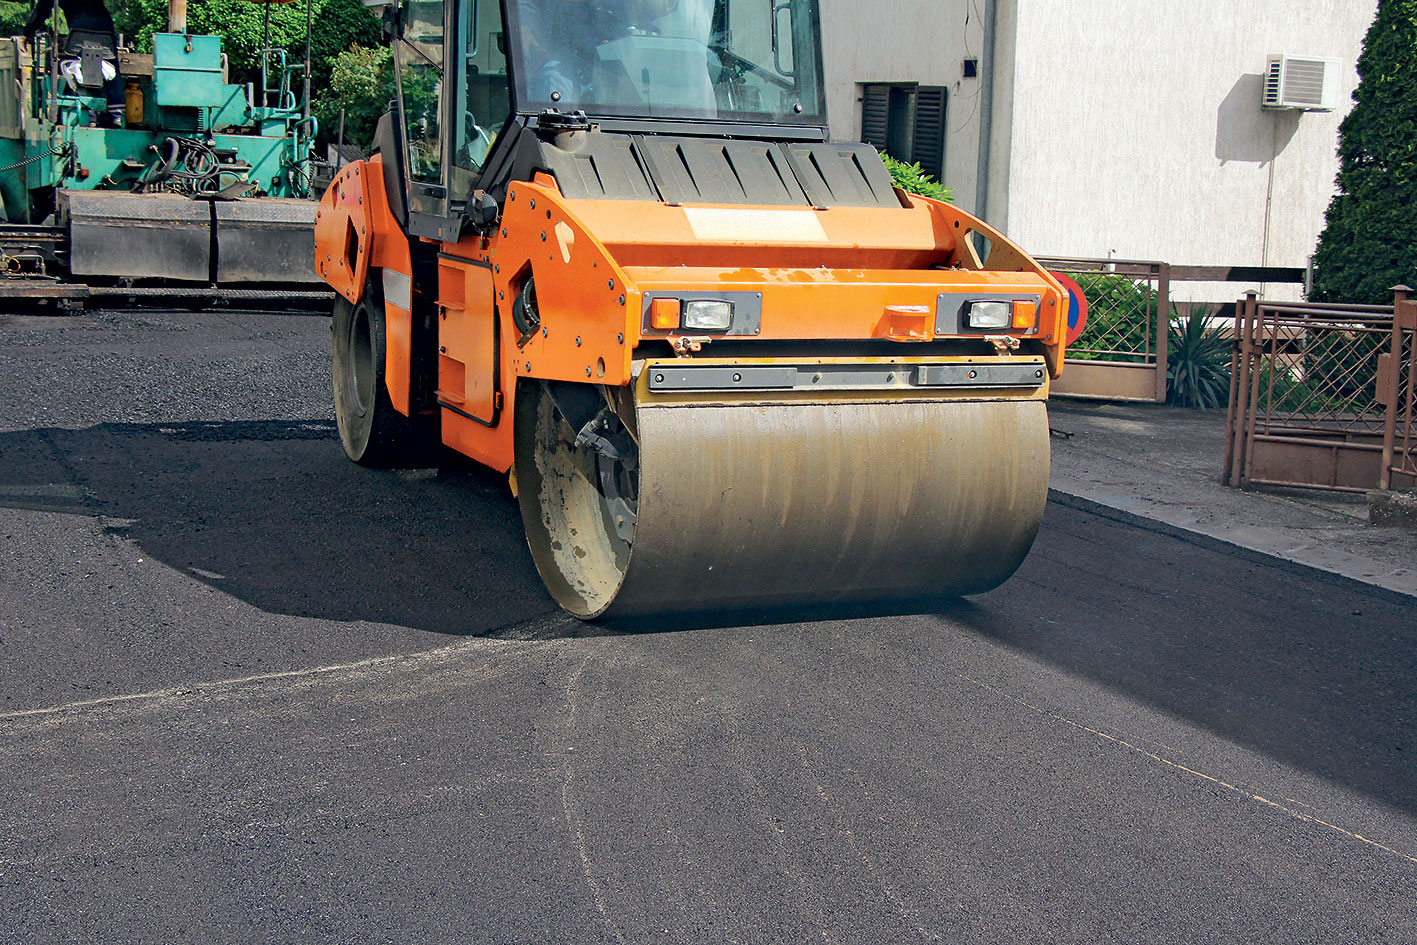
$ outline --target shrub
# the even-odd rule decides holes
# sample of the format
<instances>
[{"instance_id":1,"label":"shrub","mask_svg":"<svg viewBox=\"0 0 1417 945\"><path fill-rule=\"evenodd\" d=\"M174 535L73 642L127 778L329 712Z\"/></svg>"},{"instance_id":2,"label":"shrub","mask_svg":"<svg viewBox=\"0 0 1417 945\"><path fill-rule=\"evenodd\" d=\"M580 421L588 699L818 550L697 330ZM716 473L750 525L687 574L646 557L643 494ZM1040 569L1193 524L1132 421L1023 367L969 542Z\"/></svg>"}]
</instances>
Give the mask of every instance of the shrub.
<instances>
[{"instance_id":1,"label":"shrub","mask_svg":"<svg viewBox=\"0 0 1417 945\"><path fill-rule=\"evenodd\" d=\"M1177 405L1204 409L1218 407L1228 402L1231 363L1233 346L1231 340L1210 325L1210 319L1216 315L1216 306L1189 306L1186 315L1170 324L1168 336L1167 379L1168 400Z\"/></svg>"},{"instance_id":2,"label":"shrub","mask_svg":"<svg viewBox=\"0 0 1417 945\"><path fill-rule=\"evenodd\" d=\"M925 173L919 163L911 164L899 161L884 152L880 155L896 186L907 192L946 202L952 202L952 189L945 186Z\"/></svg>"},{"instance_id":3,"label":"shrub","mask_svg":"<svg viewBox=\"0 0 1417 945\"><path fill-rule=\"evenodd\" d=\"M3 0L0 4L0 36L6 37L19 35L28 16L31 4L27 2L10 2L10 0Z\"/></svg>"},{"instance_id":4,"label":"shrub","mask_svg":"<svg viewBox=\"0 0 1417 945\"><path fill-rule=\"evenodd\" d=\"M1324 404L1314 392L1295 376L1293 367L1273 357L1264 359L1259 368L1258 395L1262 404L1267 397L1271 413L1278 415L1319 411Z\"/></svg>"},{"instance_id":5,"label":"shrub","mask_svg":"<svg viewBox=\"0 0 1417 945\"><path fill-rule=\"evenodd\" d=\"M326 136L332 141L337 137L340 111L345 111L344 141L366 147L372 140L377 122L394 94L394 82L390 49L386 47L367 47L353 45L336 57L333 63L329 85L315 96L314 111Z\"/></svg>"},{"instance_id":6,"label":"shrub","mask_svg":"<svg viewBox=\"0 0 1417 945\"><path fill-rule=\"evenodd\" d=\"M1417 204L1417 60L1417 0L1380 0L1375 20L1367 35L1357 65L1360 81L1354 94L1355 106L1340 125L1338 149L1340 168L1337 178L1338 192L1330 203L1316 252L1317 268L1313 298L1318 301L1383 304L1391 301L1390 287L1398 283L1417 284L1417 215L1411 211Z\"/></svg>"}]
</instances>

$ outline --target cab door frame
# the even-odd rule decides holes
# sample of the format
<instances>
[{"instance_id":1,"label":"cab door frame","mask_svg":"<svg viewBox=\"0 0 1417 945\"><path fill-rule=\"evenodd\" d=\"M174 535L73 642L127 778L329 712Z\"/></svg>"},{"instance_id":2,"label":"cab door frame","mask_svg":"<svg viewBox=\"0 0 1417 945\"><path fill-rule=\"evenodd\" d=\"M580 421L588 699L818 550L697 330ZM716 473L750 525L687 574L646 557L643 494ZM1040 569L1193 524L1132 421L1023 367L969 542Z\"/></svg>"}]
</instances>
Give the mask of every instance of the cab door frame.
<instances>
[{"instance_id":1,"label":"cab door frame","mask_svg":"<svg viewBox=\"0 0 1417 945\"><path fill-rule=\"evenodd\" d=\"M437 2L442 22L441 48L435 65L427 54L420 55L414 41L407 36L413 4L400 3L397 34L392 44L396 105L400 144L403 150L404 189L408 214L408 230L411 236L446 241L457 241L459 228L458 221L452 214L448 198L448 163L446 159L447 81L447 50L451 33L453 0L420 0L419 7L425 7ZM427 161L415 154L415 137L410 127L408 75L417 69L436 70L435 93L438 99L432 116L436 130L436 139L433 144L439 165L436 179L420 178L416 169Z\"/></svg>"},{"instance_id":2,"label":"cab door frame","mask_svg":"<svg viewBox=\"0 0 1417 945\"><path fill-rule=\"evenodd\" d=\"M403 153L403 182L408 210L408 230L411 235L445 243L457 243L464 228L463 213L468 198L454 199L451 190L452 162L449 156L455 140L450 122L463 120L452 114L455 96L451 93L450 82L466 80L458 69L452 67L452 54L464 52L463 40L458 34L462 7L472 5L471 25L486 31L487 24L478 22L478 0L419 0L420 6L439 4L443 31L437 83L438 179L416 179L413 136L409 127L408 91L405 87L406 72L420 67L434 69L426 56L420 55L407 37L409 2L404 0L398 14L398 28L393 43L397 124ZM505 51L508 99L506 116L493 148L475 179L479 185L498 161L493 158L508 146L517 117L511 53ZM500 35L507 36L507 0L496 0L501 22ZM480 43L488 36L474 37Z\"/></svg>"}]
</instances>

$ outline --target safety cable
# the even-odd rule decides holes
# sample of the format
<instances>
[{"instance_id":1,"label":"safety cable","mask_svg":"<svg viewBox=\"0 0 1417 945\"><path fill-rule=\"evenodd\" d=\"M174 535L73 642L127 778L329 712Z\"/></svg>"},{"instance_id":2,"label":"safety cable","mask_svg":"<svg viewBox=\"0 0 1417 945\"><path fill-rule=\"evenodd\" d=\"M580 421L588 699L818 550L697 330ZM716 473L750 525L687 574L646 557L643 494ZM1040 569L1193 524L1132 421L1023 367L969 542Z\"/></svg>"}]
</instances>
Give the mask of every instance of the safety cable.
<instances>
[{"instance_id":1,"label":"safety cable","mask_svg":"<svg viewBox=\"0 0 1417 945\"><path fill-rule=\"evenodd\" d=\"M0 168L0 173L7 172L30 164L50 156L62 156L67 153L69 147L68 143L60 146L52 147L44 152L39 153L25 159Z\"/></svg>"}]
</instances>

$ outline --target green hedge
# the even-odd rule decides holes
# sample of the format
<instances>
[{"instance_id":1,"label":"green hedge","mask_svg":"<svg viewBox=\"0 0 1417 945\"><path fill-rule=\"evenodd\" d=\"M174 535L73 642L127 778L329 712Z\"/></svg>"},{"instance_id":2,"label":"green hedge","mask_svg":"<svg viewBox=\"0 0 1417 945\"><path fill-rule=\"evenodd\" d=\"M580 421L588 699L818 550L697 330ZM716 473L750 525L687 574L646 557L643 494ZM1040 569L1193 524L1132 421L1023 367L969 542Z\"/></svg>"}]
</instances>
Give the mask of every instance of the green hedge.
<instances>
[{"instance_id":1,"label":"green hedge","mask_svg":"<svg viewBox=\"0 0 1417 945\"><path fill-rule=\"evenodd\" d=\"M31 7L31 3L10 2L10 0L0 0L0 36L8 37L20 34Z\"/></svg>"},{"instance_id":2,"label":"green hedge","mask_svg":"<svg viewBox=\"0 0 1417 945\"><path fill-rule=\"evenodd\" d=\"M188 27L193 33L221 36L230 67L230 79L234 82L258 81L265 5L237 0L189 0ZM311 0L312 87L318 95L328 85L336 56L354 44L374 45L381 38L378 20L360 0ZM129 0L115 11L115 24L137 51L151 51L151 34L167 29L167 0ZM270 6L271 46L284 49L291 64L304 60L306 9L304 1Z\"/></svg>"},{"instance_id":3,"label":"green hedge","mask_svg":"<svg viewBox=\"0 0 1417 945\"><path fill-rule=\"evenodd\" d=\"M387 69L388 49L373 49L381 40L378 18L359 0L311 0L312 109L321 122L323 140L334 140L340 107L346 108L346 139L364 145L372 138L373 124L389 99L392 83ZM260 71L260 53L263 43L263 4L237 0L189 0L188 26L192 33L221 36L229 65L229 80L235 83L258 82ZM111 5L116 27L135 51L151 52L153 33L167 29L168 0L127 0ZM306 10L303 1L270 6L271 46L284 49L291 65L304 61ZM18 35L28 15L31 3L0 0L0 36ZM379 73L374 79L367 76L371 71Z\"/></svg>"}]
</instances>

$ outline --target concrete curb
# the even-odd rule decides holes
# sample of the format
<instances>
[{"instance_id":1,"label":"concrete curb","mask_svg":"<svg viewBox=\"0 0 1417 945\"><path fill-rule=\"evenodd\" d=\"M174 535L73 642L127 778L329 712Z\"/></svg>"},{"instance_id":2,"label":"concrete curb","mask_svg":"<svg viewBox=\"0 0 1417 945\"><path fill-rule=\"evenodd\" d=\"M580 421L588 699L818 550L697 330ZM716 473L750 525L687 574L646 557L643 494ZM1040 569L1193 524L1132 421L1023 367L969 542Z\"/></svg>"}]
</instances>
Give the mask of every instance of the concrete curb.
<instances>
[{"instance_id":1,"label":"concrete curb","mask_svg":"<svg viewBox=\"0 0 1417 945\"><path fill-rule=\"evenodd\" d=\"M1384 495L1381 511L1374 512L1361 496L1312 490L1232 489L1218 482L1225 449L1225 414L1220 411L1198 411L1155 405L1062 402L1050 404L1050 423L1059 435L1053 441L1050 487L1057 492L1258 553L1417 598L1417 529L1375 527L1379 515L1417 517L1417 493Z\"/></svg>"}]
</instances>

